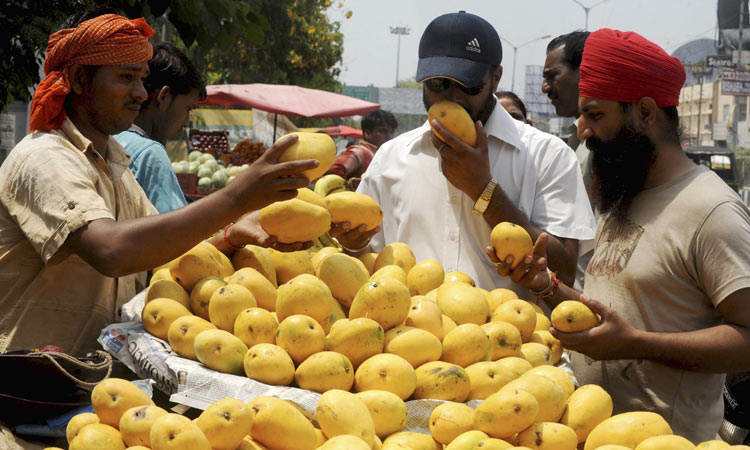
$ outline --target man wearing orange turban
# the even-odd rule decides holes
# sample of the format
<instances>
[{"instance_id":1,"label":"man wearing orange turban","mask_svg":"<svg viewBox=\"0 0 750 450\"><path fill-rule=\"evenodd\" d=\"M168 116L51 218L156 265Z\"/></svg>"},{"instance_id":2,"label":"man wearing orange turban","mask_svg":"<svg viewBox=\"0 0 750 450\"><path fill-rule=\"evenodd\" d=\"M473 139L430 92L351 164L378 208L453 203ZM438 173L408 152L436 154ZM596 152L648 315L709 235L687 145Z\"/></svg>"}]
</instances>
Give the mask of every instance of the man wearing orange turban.
<instances>
[{"instance_id":1,"label":"man wearing orange turban","mask_svg":"<svg viewBox=\"0 0 750 450\"><path fill-rule=\"evenodd\" d=\"M598 326L580 333L553 332L571 352L576 377L581 384L600 384L612 395L615 413L640 410L656 411L668 422L674 432L697 443L715 438L723 417L722 390L725 372L750 371L750 238L750 211L732 189L707 167L694 165L681 148L677 106L685 74L682 64L653 43L635 33L604 29L591 33L586 43L580 68L579 103L582 113L579 123L579 139L586 139L592 158L595 198L603 215L599 223L594 254L588 266L581 300L602 318ZM564 285L551 288L550 306L582 294ZM537 290L557 284L542 269L528 287ZM542 248L535 261L544 269Z\"/></svg>"},{"instance_id":2,"label":"man wearing orange turban","mask_svg":"<svg viewBox=\"0 0 750 450\"><path fill-rule=\"evenodd\" d=\"M38 85L32 104L30 133L13 149L0 169L0 351L55 345L74 355L100 348L96 341L103 327L118 320L118 309L144 287L146 271L176 258L236 218L274 202L294 197L297 189L310 184L301 172L319 165L314 159L277 164L281 152L296 141L295 137L281 141L227 187L205 199L159 216L129 170L130 157L112 136L130 128L148 94L143 85L152 51L148 38L154 33L143 19L130 20L115 14L98 15L50 36L45 63L46 78ZM229 254L246 243L277 246L284 250L298 250L312 243L300 243L282 246L262 231L257 223L256 213L228 228L210 242Z\"/></svg>"}]
</instances>

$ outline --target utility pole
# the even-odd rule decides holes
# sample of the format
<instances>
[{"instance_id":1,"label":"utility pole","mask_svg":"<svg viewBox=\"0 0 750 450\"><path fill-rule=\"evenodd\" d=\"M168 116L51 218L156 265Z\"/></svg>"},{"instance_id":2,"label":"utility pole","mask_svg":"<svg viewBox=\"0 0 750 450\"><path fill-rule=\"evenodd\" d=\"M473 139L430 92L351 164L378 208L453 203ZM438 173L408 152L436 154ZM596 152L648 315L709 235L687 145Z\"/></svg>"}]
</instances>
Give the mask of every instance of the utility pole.
<instances>
[{"instance_id":1,"label":"utility pole","mask_svg":"<svg viewBox=\"0 0 750 450\"><path fill-rule=\"evenodd\" d=\"M395 87L398 87L399 61L400 63L400 40L402 35L408 35L410 31L409 27L390 27L390 34L397 34L397 47L396 70L396 74Z\"/></svg>"},{"instance_id":2,"label":"utility pole","mask_svg":"<svg viewBox=\"0 0 750 450\"><path fill-rule=\"evenodd\" d=\"M585 26L584 30L588 30L588 23L589 11L595 7L600 5L611 0L603 0L589 7L587 7L581 3L577 0L572 0L573 2L577 4L584 9L585 15Z\"/></svg>"},{"instance_id":3,"label":"utility pole","mask_svg":"<svg viewBox=\"0 0 750 450\"><path fill-rule=\"evenodd\" d=\"M744 22L744 17L746 13L745 8L746 1L740 1L740 10L738 30L738 35L739 39L738 46L739 50L738 57L737 69L739 73L742 73L743 34ZM735 111L735 118L733 126L734 132L735 149L740 147L739 130L740 108L739 96L735 95L734 99Z\"/></svg>"},{"instance_id":4,"label":"utility pole","mask_svg":"<svg viewBox=\"0 0 750 450\"><path fill-rule=\"evenodd\" d=\"M551 35L547 35L541 36L533 39L517 46L512 43L500 35L500 38L510 45L513 49L512 76L511 92L515 93L514 86L515 83L516 61L517 50L527 45L535 42L540 40L547 39L551 37Z\"/></svg>"},{"instance_id":5,"label":"utility pole","mask_svg":"<svg viewBox=\"0 0 750 450\"><path fill-rule=\"evenodd\" d=\"M701 124L702 106L702 102L703 82L704 76L702 73L699 77L700 88L699 93L698 113L697 134L697 140L696 145L701 145Z\"/></svg>"}]
</instances>

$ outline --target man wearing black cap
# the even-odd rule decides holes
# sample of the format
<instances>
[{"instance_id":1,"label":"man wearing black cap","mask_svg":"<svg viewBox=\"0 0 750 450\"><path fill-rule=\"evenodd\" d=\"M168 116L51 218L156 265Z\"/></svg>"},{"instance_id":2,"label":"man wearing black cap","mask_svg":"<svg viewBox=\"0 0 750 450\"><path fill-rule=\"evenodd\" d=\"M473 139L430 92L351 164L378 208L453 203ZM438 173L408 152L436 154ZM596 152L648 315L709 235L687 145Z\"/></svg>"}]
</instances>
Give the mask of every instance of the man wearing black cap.
<instances>
[{"instance_id":1,"label":"man wearing black cap","mask_svg":"<svg viewBox=\"0 0 750 450\"><path fill-rule=\"evenodd\" d=\"M358 189L378 200L384 212L383 229L375 233L361 233L355 230L341 234L342 227L339 223L332 232L346 248L354 252L366 250L372 234L371 249L378 252L387 243L400 241L409 244L417 259L435 258L442 263L446 272L457 270L468 273L481 288L509 287L528 298L528 294L497 274L494 264L483 255L493 226L506 220L523 226L535 240L543 230L551 234L549 257L551 267L564 279L571 280L574 275L578 240L593 238L595 223L585 195L577 162L573 153L561 141L513 119L498 103L494 93L502 76L500 39L493 27L481 17L462 12L439 16L428 25L420 41L417 80L423 83L423 97L426 110L438 100L450 100L464 107L476 123L478 141L475 148L463 143L437 123L432 123L446 142L438 140L427 123L384 144L375 156Z\"/></svg>"}]
</instances>

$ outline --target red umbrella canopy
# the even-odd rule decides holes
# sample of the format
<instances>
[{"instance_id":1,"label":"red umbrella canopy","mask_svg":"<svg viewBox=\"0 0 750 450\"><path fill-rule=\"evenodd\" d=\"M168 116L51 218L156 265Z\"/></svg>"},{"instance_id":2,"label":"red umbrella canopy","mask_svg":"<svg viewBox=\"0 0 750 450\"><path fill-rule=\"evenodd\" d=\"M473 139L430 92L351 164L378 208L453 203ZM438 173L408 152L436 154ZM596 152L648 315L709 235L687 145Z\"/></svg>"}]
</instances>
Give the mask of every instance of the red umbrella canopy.
<instances>
[{"instance_id":1,"label":"red umbrella canopy","mask_svg":"<svg viewBox=\"0 0 750 450\"><path fill-rule=\"evenodd\" d=\"M339 126L331 126L322 128L320 131L331 136L343 136L357 138L362 139L363 135L362 130L351 127L344 125Z\"/></svg>"},{"instance_id":2,"label":"red umbrella canopy","mask_svg":"<svg viewBox=\"0 0 750 450\"><path fill-rule=\"evenodd\" d=\"M293 85L243 84L213 85L207 86L207 99L200 104L207 105L238 106L239 105L279 114L308 117L342 117L362 114L380 107L379 104L335 93L314 89L305 88Z\"/></svg>"}]
</instances>

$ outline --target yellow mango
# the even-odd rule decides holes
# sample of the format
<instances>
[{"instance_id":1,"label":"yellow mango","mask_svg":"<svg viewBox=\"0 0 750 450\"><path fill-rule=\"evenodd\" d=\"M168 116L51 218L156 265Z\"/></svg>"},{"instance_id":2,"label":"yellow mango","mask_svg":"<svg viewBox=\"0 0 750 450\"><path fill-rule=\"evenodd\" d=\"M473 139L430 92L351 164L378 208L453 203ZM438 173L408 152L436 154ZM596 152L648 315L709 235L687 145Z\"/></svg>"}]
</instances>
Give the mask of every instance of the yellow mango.
<instances>
[{"instance_id":1,"label":"yellow mango","mask_svg":"<svg viewBox=\"0 0 750 450\"><path fill-rule=\"evenodd\" d=\"M362 193L347 191L343 191L327 195L324 200L326 207L330 213L332 222L337 223L349 222L352 230L364 224L367 231L371 230L378 226L382 222L383 214L379 204L371 197Z\"/></svg>"},{"instance_id":2,"label":"yellow mango","mask_svg":"<svg viewBox=\"0 0 750 450\"><path fill-rule=\"evenodd\" d=\"M456 323L453 319L448 316L444 314L442 314L443 330L444 336L457 327Z\"/></svg>"},{"instance_id":3,"label":"yellow mango","mask_svg":"<svg viewBox=\"0 0 750 450\"><path fill-rule=\"evenodd\" d=\"M562 424L551 422L536 423L519 433L518 442L519 446L526 446L533 449L544 450L575 450L577 447L577 437L575 432L567 426Z\"/></svg>"},{"instance_id":4,"label":"yellow mango","mask_svg":"<svg viewBox=\"0 0 750 450\"><path fill-rule=\"evenodd\" d=\"M120 432L112 426L101 423L93 423L83 427L70 443L69 450L97 450L101 449L114 450L125 450L125 445L122 439Z\"/></svg>"},{"instance_id":5,"label":"yellow mango","mask_svg":"<svg viewBox=\"0 0 750 450\"><path fill-rule=\"evenodd\" d=\"M326 349L330 351L338 352L344 355L351 361L352 365L356 368L367 359L374 355L382 353L385 339L385 334L382 327L372 319L364 318L359 318L350 320L341 321L333 325L329 334L326 339Z\"/></svg>"},{"instance_id":6,"label":"yellow mango","mask_svg":"<svg viewBox=\"0 0 750 450\"><path fill-rule=\"evenodd\" d=\"M466 323L458 326L447 334L445 336L443 340L443 352L440 360L466 367L477 362L485 360L491 355L491 344L487 335L480 326L472 323Z\"/></svg>"},{"instance_id":7,"label":"yellow mango","mask_svg":"<svg viewBox=\"0 0 750 450\"><path fill-rule=\"evenodd\" d=\"M198 333L194 340L194 348L197 359L207 367L220 372L240 375L244 374L244 368L243 363L245 355L248 350L246 345L238 338L231 333L220 329L213 330L209 329Z\"/></svg>"},{"instance_id":8,"label":"yellow mango","mask_svg":"<svg viewBox=\"0 0 750 450\"><path fill-rule=\"evenodd\" d=\"M440 360L443 349L440 340L436 338L433 334L421 329L402 325L394 328L385 333L384 351L401 356L416 368L428 362Z\"/></svg>"},{"instance_id":9,"label":"yellow mango","mask_svg":"<svg viewBox=\"0 0 750 450\"><path fill-rule=\"evenodd\" d=\"M730 444L724 441L720 440L708 440L710 441L705 441L698 444L695 448L697 450L716 450L730 447Z\"/></svg>"},{"instance_id":10,"label":"yellow mango","mask_svg":"<svg viewBox=\"0 0 750 450\"><path fill-rule=\"evenodd\" d=\"M552 354L549 348L543 344L532 342L522 343L521 350L522 357L531 363L533 367L552 364Z\"/></svg>"},{"instance_id":11,"label":"yellow mango","mask_svg":"<svg viewBox=\"0 0 750 450\"><path fill-rule=\"evenodd\" d=\"M394 433L401 431L405 427L407 419L407 409L403 400L398 396L391 392L380 390L370 390L355 394L367 407L374 423L376 437L384 438Z\"/></svg>"},{"instance_id":12,"label":"yellow mango","mask_svg":"<svg viewBox=\"0 0 750 450\"><path fill-rule=\"evenodd\" d=\"M549 318L544 314L537 311L537 319L535 327L535 331L548 331L551 326L551 322ZM533 303L532 306L536 306Z\"/></svg>"},{"instance_id":13,"label":"yellow mango","mask_svg":"<svg viewBox=\"0 0 750 450\"><path fill-rule=\"evenodd\" d=\"M244 358L243 365L246 376L266 384L277 385L289 385L294 379L295 371L295 367L291 358L284 349L276 345L268 343L261 343L253 346L249 349Z\"/></svg>"},{"instance_id":14,"label":"yellow mango","mask_svg":"<svg viewBox=\"0 0 750 450\"><path fill-rule=\"evenodd\" d=\"M560 422L572 428L577 434L579 443L585 442L591 431L602 422L612 416L613 402L611 396L603 389L597 385L590 384L582 386L573 392L568 399L565 411Z\"/></svg>"},{"instance_id":15,"label":"yellow mango","mask_svg":"<svg viewBox=\"0 0 750 450\"><path fill-rule=\"evenodd\" d=\"M509 222L501 222L494 227L491 233L491 242L497 256L501 261L505 261L510 255L514 258L510 268L515 268L518 264L524 260L527 255L532 255L533 251L533 243L529 234L523 227Z\"/></svg>"},{"instance_id":16,"label":"yellow mango","mask_svg":"<svg viewBox=\"0 0 750 450\"><path fill-rule=\"evenodd\" d=\"M297 199L322 207L326 207L324 199L321 195L306 187L298 189Z\"/></svg>"},{"instance_id":17,"label":"yellow mango","mask_svg":"<svg viewBox=\"0 0 750 450\"><path fill-rule=\"evenodd\" d=\"M142 311L142 320L144 328L151 334L161 339L168 340L168 333L170 325L179 317L192 315L189 310L175 300L164 298L157 298L146 304Z\"/></svg>"},{"instance_id":18,"label":"yellow mango","mask_svg":"<svg viewBox=\"0 0 750 450\"><path fill-rule=\"evenodd\" d=\"M354 375L355 371L349 359L344 355L336 352L328 351L323 351L312 355L299 364L295 373L295 381L300 388L320 392L325 392L333 389L350 390L354 382Z\"/></svg>"},{"instance_id":19,"label":"yellow mango","mask_svg":"<svg viewBox=\"0 0 750 450\"><path fill-rule=\"evenodd\" d=\"M443 341L444 333L442 315L440 308L434 301L430 300L423 296L413 296L411 300L411 304L409 312L404 322L405 325L427 331L434 335L439 341Z\"/></svg>"},{"instance_id":20,"label":"yellow mango","mask_svg":"<svg viewBox=\"0 0 750 450\"><path fill-rule=\"evenodd\" d=\"M531 393L536 399L539 406L538 415L533 422L558 422L564 411L566 404L565 394L561 388L551 380L545 376L533 374L524 374L523 376L506 384L501 390L522 390Z\"/></svg>"},{"instance_id":21,"label":"yellow mango","mask_svg":"<svg viewBox=\"0 0 750 450\"><path fill-rule=\"evenodd\" d=\"M463 272L459 271L452 271L454 272L449 272L445 274L444 282L450 282L455 281L464 283L470 285L474 287L476 286L475 281L467 274Z\"/></svg>"},{"instance_id":22,"label":"yellow mango","mask_svg":"<svg viewBox=\"0 0 750 450\"><path fill-rule=\"evenodd\" d=\"M276 286L269 281L263 274L254 268L247 267L239 269L226 279L227 284L236 284L241 285L248 289L253 295L256 302L259 307L269 311L275 311L275 307L277 292Z\"/></svg>"},{"instance_id":23,"label":"yellow mango","mask_svg":"<svg viewBox=\"0 0 750 450\"><path fill-rule=\"evenodd\" d=\"M311 317L297 313L286 318L279 323L276 334L276 344L287 352L297 366L310 356L325 349L325 334L319 323Z\"/></svg>"},{"instance_id":24,"label":"yellow mango","mask_svg":"<svg viewBox=\"0 0 750 450\"><path fill-rule=\"evenodd\" d=\"M505 385L516 378L514 373L509 369L494 362L489 361L475 363L467 367L466 371L469 376L471 383L471 389L468 400L478 399L482 400L493 394Z\"/></svg>"},{"instance_id":25,"label":"yellow mango","mask_svg":"<svg viewBox=\"0 0 750 450\"><path fill-rule=\"evenodd\" d=\"M432 130L438 138L444 141L445 139L436 132L432 125L432 121L436 120L445 128L462 141L473 147L477 142L476 125L467 111L460 104L447 100L441 100L432 104L428 111L428 118Z\"/></svg>"},{"instance_id":26,"label":"yellow mango","mask_svg":"<svg viewBox=\"0 0 750 450\"><path fill-rule=\"evenodd\" d=\"M459 325L470 323L480 325L486 323L490 312L488 304L485 296L480 290L465 283L453 281L454 282L446 282L438 288L437 293L436 301L442 312L444 314L450 317Z\"/></svg>"},{"instance_id":27,"label":"yellow mango","mask_svg":"<svg viewBox=\"0 0 750 450\"><path fill-rule=\"evenodd\" d=\"M567 300L558 304L553 310L550 318L552 325L557 329L564 332L580 332L592 328L598 324L599 319L586 305L581 302L573 300Z\"/></svg>"},{"instance_id":28,"label":"yellow mango","mask_svg":"<svg viewBox=\"0 0 750 450\"><path fill-rule=\"evenodd\" d=\"M96 414L87 412L78 414L71 418L66 427L66 439L69 445L74 437L75 438L82 428L87 425L96 423L100 423L98 416Z\"/></svg>"},{"instance_id":29,"label":"yellow mango","mask_svg":"<svg viewBox=\"0 0 750 450\"><path fill-rule=\"evenodd\" d=\"M168 330L168 340L173 351L183 357L194 360L198 360L195 354L194 345L195 338L201 331L212 329L218 329L215 325L200 317L199 316L183 316L176 319L170 326Z\"/></svg>"},{"instance_id":30,"label":"yellow mango","mask_svg":"<svg viewBox=\"0 0 750 450\"><path fill-rule=\"evenodd\" d=\"M174 281L176 282L171 274L171 266L163 266L165 267L157 268L153 269L151 278L149 281L149 285L156 283L157 281L164 280Z\"/></svg>"},{"instance_id":31,"label":"yellow mango","mask_svg":"<svg viewBox=\"0 0 750 450\"><path fill-rule=\"evenodd\" d=\"M575 390L575 386L573 376L568 372L556 366L542 365L543 366L536 367L524 373L522 376L532 375L541 375L548 378L560 387L563 392L566 400L572 395Z\"/></svg>"},{"instance_id":32,"label":"yellow mango","mask_svg":"<svg viewBox=\"0 0 750 450\"><path fill-rule=\"evenodd\" d=\"M435 361L424 364L416 369L417 379L417 385L414 394L414 399L434 399L458 402L464 402L468 397L471 387L469 376L463 368L457 365L441 361Z\"/></svg>"},{"instance_id":33,"label":"yellow mango","mask_svg":"<svg viewBox=\"0 0 750 450\"><path fill-rule=\"evenodd\" d=\"M374 263L377 257L376 253L369 252L362 254L357 257L361 262L362 261L365 266L370 274L371 276L374 272Z\"/></svg>"},{"instance_id":34,"label":"yellow mango","mask_svg":"<svg viewBox=\"0 0 750 450\"><path fill-rule=\"evenodd\" d=\"M402 267L394 264L390 264L379 268L370 276L369 281L378 281L383 278L392 278L397 280L403 284L407 286L407 275Z\"/></svg>"},{"instance_id":35,"label":"yellow mango","mask_svg":"<svg viewBox=\"0 0 750 450\"><path fill-rule=\"evenodd\" d=\"M518 328L523 342L529 342L536 325L536 312L529 302L518 299L503 302L492 314L491 321L502 321L510 323Z\"/></svg>"},{"instance_id":36,"label":"yellow mango","mask_svg":"<svg viewBox=\"0 0 750 450\"><path fill-rule=\"evenodd\" d=\"M152 446L152 450L211 450L210 443L198 426L186 417L177 414L169 413L156 419L151 427L150 436Z\"/></svg>"},{"instance_id":37,"label":"yellow mango","mask_svg":"<svg viewBox=\"0 0 750 450\"><path fill-rule=\"evenodd\" d=\"M690 441L683 437L675 435L665 435L661 436L656 436L645 439L639 443L635 450L693 450L696 448Z\"/></svg>"},{"instance_id":38,"label":"yellow mango","mask_svg":"<svg viewBox=\"0 0 750 450\"><path fill-rule=\"evenodd\" d=\"M407 275L411 268L416 264L416 260L414 254L407 244L400 242L396 242L386 245L379 253L374 264L374 270L377 270L384 266L393 264L401 267L405 271Z\"/></svg>"},{"instance_id":39,"label":"yellow mango","mask_svg":"<svg viewBox=\"0 0 750 450\"><path fill-rule=\"evenodd\" d=\"M139 388L134 384L127 380L116 378L107 378L96 385L92 391L91 400L94 411L102 424L108 425L114 427L118 427L122 416L126 411L133 407L154 405L153 401Z\"/></svg>"},{"instance_id":40,"label":"yellow mango","mask_svg":"<svg viewBox=\"0 0 750 450\"><path fill-rule=\"evenodd\" d=\"M196 284L190 294L190 310L196 315L208 321L210 317L208 308L211 297L215 291L227 284L223 279L214 276L202 279Z\"/></svg>"},{"instance_id":41,"label":"yellow mango","mask_svg":"<svg viewBox=\"0 0 750 450\"><path fill-rule=\"evenodd\" d=\"M195 423L205 435L209 442L212 450L236 450L245 437L251 430L255 412L246 403L234 398L224 398L215 402L200 414Z\"/></svg>"},{"instance_id":42,"label":"yellow mango","mask_svg":"<svg viewBox=\"0 0 750 450\"><path fill-rule=\"evenodd\" d=\"M633 449L644 440L650 437L673 434L667 422L657 413L641 411L617 414L604 420L594 427L585 441L584 450L594 450L603 445L608 444L622 445Z\"/></svg>"},{"instance_id":43,"label":"yellow mango","mask_svg":"<svg viewBox=\"0 0 750 450\"><path fill-rule=\"evenodd\" d=\"M314 184L314 191L319 197L323 198L333 193L347 190L346 181L345 179L338 175L332 174L322 175Z\"/></svg>"},{"instance_id":44,"label":"yellow mango","mask_svg":"<svg viewBox=\"0 0 750 450\"><path fill-rule=\"evenodd\" d=\"M309 274L300 274L279 287L276 303L276 311L277 317L280 322L290 316L300 314L309 316L316 320L321 327L327 324L330 316L334 299L328 286L318 278Z\"/></svg>"},{"instance_id":45,"label":"yellow mango","mask_svg":"<svg viewBox=\"0 0 750 450\"><path fill-rule=\"evenodd\" d=\"M234 324L237 317L241 312L247 309L257 307L257 303L251 291L239 284L227 284L214 292L209 301L209 320L218 328L230 332L234 332Z\"/></svg>"},{"instance_id":46,"label":"yellow mango","mask_svg":"<svg viewBox=\"0 0 750 450\"><path fill-rule=\"evenodd\" d=\"M335 247L324 247L316 252L311 256L311 261L316 274L318 273L318 268L320 263L326 258L333 255L337 254L341 254L341 250Z\"/></svg>"},{"instance_id":47,"label":"yellow mango","mask_svg":"<svg viewBox=\"0 0 750 450\"><path fill-rule=\"evenodd\" d=\"M394 279L383 278L379 281L368 282L359 289L352 303L349 313L349 318L367 317L378 322L385 331L403 323L408 314L411 302L411 298L408 288L400 282Z\"/></svg>"},{"instance_id":48,"label":"yellow mango","mask_svg":"<svg viewBox=\"0 0 750 450\"><path fill-rule=\"evenodd\" d=\"M458 436L473 429L474 409L462 403L445 402L439 405L432 410L429 419L429 426L430 432L435 440L445 445L449 444Z\"/></svg>"},{"instance_id":49,"label":"yellow mango","mask_svg":"<svg viewBox=\"0 0 750 450\"><path fill-rule=\"evenodd\" d=\"M489 437L485 432L478 430L471 430L463 433L458 436L450 443L446 445L445 450L466 450L473 449L475 445Z\"/></svg>"},{"instance_id":50,"label":"yellow mango","mask_svg":"<svg viewBox=\"0 0 750 450\"><path fill-rule=\"evenodd\" d=\"M408 362L398 355L390 354L380 354L371 357L362 363L356 371L354 388L356 392L372 390L382 390L391 392L405 400L411 396L415 389L417 384L417 376L414 368Z\"/></svg>"},{"instance_id":51,"label":"yellow mango","mask_svg":"<svg viewBox=\"0 0 750 450\"><path fill-rule=\"evenodd\" d=\"M493 438L488 438L483 440L476 443L472 450L503 450L515 448L513 445L501 439Z\"/></svg>"},{"instance_id":52,"label":"yellow mango","mask_svg":"<svg viewBox=\"0 0 750 450\"><path fill-rule=\"evenodd\" d=\"M299 450L313 450L317 445L317 437L312 423L293 405L283 400L268 396L261 396L249 401L248 406L256 412L250 432L252 439L272 449Z\"/></svg>"},{"instance_id":53,"label":"yellow mango","mask_svg":"<svg viewBox=\"0 0 750 450\"><path fill-rule=\"evenodd\" d=\"M327 257L320 262L316 271L317 275L329 288L333 297L337 300L345 307L351 307L353 301L358 291L369 280L369 274L364 268L359 260L344 254L335 254Z\"/></svg>"},{"instance_id":54,"label":"yellow mango","mask_svg":"<svg viewBox=\"0 0 750 450\"><path fill-rule=\"evenodd\" d=\"M436 259L427 259L419 262L413 266L407 275L407 287L409 287L411 295L424 295L433 289L437 288L444 282L445 274L443 267Z\"/></svg>"},{"instance_id":55,"label":"yellow mango","mask_svg":"<svg viewBox=\"0 0 750 450\"><path fill-rule=\"evenodd\" d=\"M260 210L260 224L264 231L270 235L276 237L279 242L286 243L313 241L328 231L331 225L331 217L327 209L295 198L289 200L272 203Z\"/></svg>"},{"instance_id":56,"label":"yellow mango","mask_svg":"<svg viewBox=\"0 0 750 450\"><path fill-rule=\"evenodd\" d=\"M330 439L340 435L352 435L363 440L370 446L374 445L375 431L374 422L364 402L351 393L344 390L332 389L325 392L320 396L316 410L317 420L326 436Z\"/></svg>"},{"instance_id":57,"label":"yellow mango","mask_svg":"<svg viewBox=\"0 0 750 450\"><path fill-rule=\"evenodd\" d=\"M317 450L373 450L372 445L368 444L358 437L346 434L339 435L327 440Z\"/></svg>"},{"instance_id":58,"label":"yellow mango","mask_svg":"<svg viewBox=\"0 0 750 450\"><path fill-rule=\"evenodd\" d=\"M238 270L247 267L253 268L257 270L271 282L274 287L278 285L276 275L276 270L269 249L253 245L247 245L243 248L235 251L232 257L232 265Z\"/></svg>"},{"instance_id":59,"label":"yellow mango","mask_svg":"<svg viewBox=\"0 0 750 450\"><path fill-rule=\"evenodd\" d=\"M313 275L315 274L310 255L307 251L285 252L277 251L273 249L268 249L271 256L276 273L276 277L278 285L286 283L300 274L308 274Z\"/></svg>"},{"instance_id":60,"label":"yellow mango","mask_svg":"<svg viewBox=\"0 0 750 450\"><path fill-rule=\"evenodd\" d=\"M414 432L402 431L391 435L383 441L383 450L393 448L393 450L442 450L442 445L436 441L428 434Z\"/></svg>"},{"instance_id":61,"label":"yellow mango","mask_svg":"<svg viewBox=\"0 0 750 450\"><path fill-rule=\"evenodd\" d=\"M511 370L517 378L526 372L532 369L534 367L528 361L520 357L510 356L497 360L498 364L507 368Z\"/></svg>"},{"instance_id":62,"label":"yellow mango","mask_svg":"<svg viewBox=\"0 0 750 450\"><path fill-rule=\"evenodd\" d=\"M517 327L507 322L501 321L494 321L481 325L481 327L489 338L491 345L492 353L491 360L495 361L510 356L521 356L520 350L522 343L522 339Z\"/></svg>"},{"instance_id":63,"label":"yellow mango","mask_svg":"<svg viewBox=\"0 0 750 450\"><path fill-rule=\"evenodd\" d=\"M201 280L208 277L214 277L223 278L223 274L224 270L223 263L217 255L218 251L211 244L203 242L197 245L178 258L177 262L170 270L173 279L177 282L187 291L191 291L195 285Z\"/></svg>"},{"instance_id":64,"label":"yellow mango","mask_svg":"<svg viewBox=\"0 0 750 450\"><path fill-rule=\"evenodd\" d=\"M492 437L503 439L507 439L522 431L534 423L540 408L536 398L528 392L518 389L503 389L491 395L479 404L474 414L474 426Z\"/></svg>"},{"instance_id":65,"label":"yellow mango","mask_svg":"<svg viewBox=\"0 0 750 450\"><path fill-rule=\"evenodd\" d=\"M486 294L486 298L490 308L490 311L493 311L499 306L506 301L516 299L518 298L516 293L510 289L502 288L496 288Z\"/></svg>"},{"instance_id":66,"label":"yellow mango","mask_svg":"<svg viewBox=\"0 0 750 450\"><path fill-rule=\"evenodd\" d=\"M336 154L336 147L332 138L324 133L305 132L299 131L282 136L279 140L283 139L290 135L297 135L299 140L285 150L279 158L279 162L283 162L310 159L315 159L319 161L318 167L302 172L311 183L326 173L335 160Z\"/></svg>"},{"instance_id":67,"label":"yellow mango","mask_svg":"<svg viewBox=\"0 0 750 450\"><path fill-rule=\"evenodd\" d=\"M163 279L152 282L147 291L145 299L145 304L156 298L168 298L176 301L187 308L190 308L190 298L187 292L175 281Z\"/></svg>"},{"instance_id":68,"label":"yellow mango","mask_svg":"<svg viewBox=\"0 0 750 450\"><path fill-rule=\"evenodd\" d=\"M268 311L262 308L255 307L242 310L235 319L233 330L233 334L242 340L248 348L260 343L275 343L275 337L278 326L277 319Z\"/></svg>"}]
</instances>

